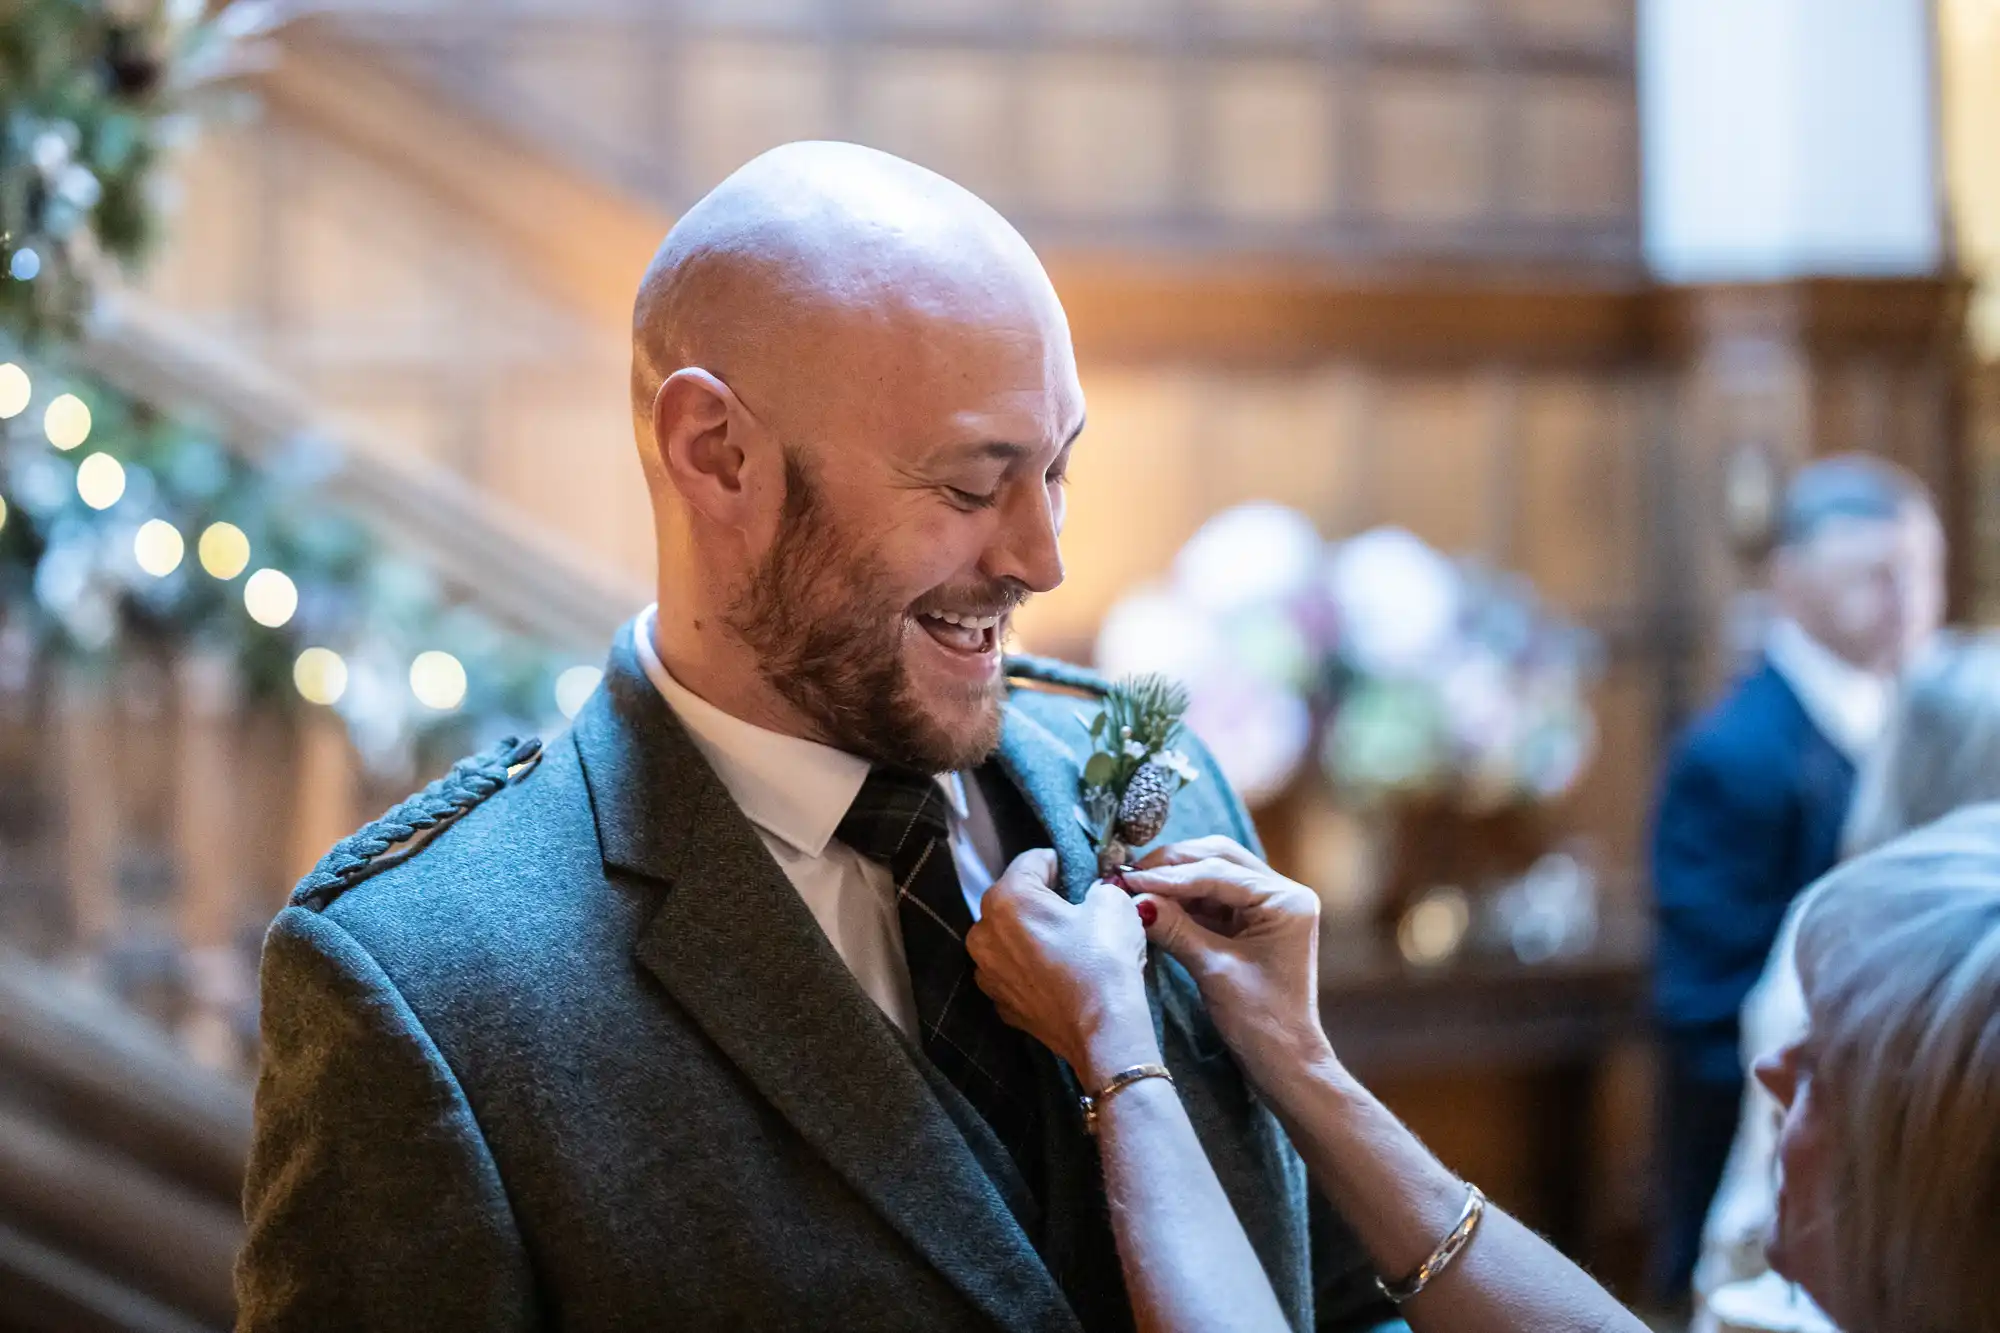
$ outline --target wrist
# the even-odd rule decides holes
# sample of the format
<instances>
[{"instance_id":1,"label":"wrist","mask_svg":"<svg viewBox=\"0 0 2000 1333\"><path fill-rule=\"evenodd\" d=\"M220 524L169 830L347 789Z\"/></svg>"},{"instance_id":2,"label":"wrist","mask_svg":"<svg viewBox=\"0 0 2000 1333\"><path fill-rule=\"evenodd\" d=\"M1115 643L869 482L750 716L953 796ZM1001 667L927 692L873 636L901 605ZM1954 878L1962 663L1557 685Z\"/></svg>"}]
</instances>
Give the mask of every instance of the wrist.
<instances>
[{"instance_id":1,"label":"wrist","mask_svg":"<svg viewBox=\"0 0 2000 1333\"><path fill-rule=\"evenodd\" d=\"M1347 1090L1355 1086L1352 1075L1345 1069L1324 1033L1315 1022L1310 1028L1285 1032L1258 1046L1256 1059L1244 1061L1252 1081L1268 1096L1281 1100L1312 1090Z\"/></svg>"},{"instance_id":2,"label":"wrist","mask_svg":"<svg viewBox=\"0 0 2000 1333\"><path fill-rule=\"evenodd\" d=\"M1161 1051L1148 1009L1142 1004L1135 1008L1122 1008L1099 1015L1086 1028L1081 1048L1073 1065L1084 1092L1093 1095L1115 1074L1137 1065L1162 1062Z\"/></svg>"}]
</instances>

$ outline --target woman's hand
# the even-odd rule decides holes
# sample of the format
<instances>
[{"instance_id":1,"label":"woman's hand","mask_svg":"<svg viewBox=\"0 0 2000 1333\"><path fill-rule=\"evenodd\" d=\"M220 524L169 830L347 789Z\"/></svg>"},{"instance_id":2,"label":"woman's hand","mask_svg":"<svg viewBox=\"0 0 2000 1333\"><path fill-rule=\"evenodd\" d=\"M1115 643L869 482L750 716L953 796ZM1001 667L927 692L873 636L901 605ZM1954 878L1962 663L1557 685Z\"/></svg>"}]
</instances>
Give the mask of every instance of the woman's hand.
<instances>
[{"instance_id":1,"label":"woman's hand","mask_svg":"<svg viewBox=\"0 0 2000 1333\"><path fill-rule=\"evenodd\" d=\"M1126 894L1110 884L1096 884L1081 904L1070 904L1055 890L1057 859L1053 850L1024 852L983 896L980 919L965 938L980 988L993 998L1004 1021L1035 1036L1075 1070L1086 1091L1095 1091L1113 1074L1132 1065L1159 1061L1160 1054L1142 982L1147 940L1136 909Z\"/></svg>"},{"instance_id":2,"label":"woman's hand","mask_svg":"<svg viewBox=\"0 0 2000 1333\"><path fill-rule=\"evenodd\" d=\"M1306 1066L1333 1060L1319 1017L1317 963L1319 900L1311 889L1283 877L1234 841L1217 835L1168 845L1153 852L1121 877L1143 912L1152 906L1147 935L1186 967L1198 984L1211 1017L1252 1080L1267 1089Z\"/></svg>"}]
</instances>

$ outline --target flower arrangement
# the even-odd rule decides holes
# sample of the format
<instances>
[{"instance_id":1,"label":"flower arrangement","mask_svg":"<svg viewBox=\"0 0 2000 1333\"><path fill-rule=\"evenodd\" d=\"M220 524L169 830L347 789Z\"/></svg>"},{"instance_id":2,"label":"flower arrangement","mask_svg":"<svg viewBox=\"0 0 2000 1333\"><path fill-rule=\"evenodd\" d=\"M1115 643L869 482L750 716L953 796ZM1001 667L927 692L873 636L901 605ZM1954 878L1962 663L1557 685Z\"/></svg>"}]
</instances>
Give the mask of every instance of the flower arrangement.
<instances>
[{"instance_id":1,"label":"flower arrangement","mask_svg":"<svg viewBox=\"0 0 2000 1333\"><path fill-rule=\"evenodd\" d=\"M1098 666L1110 672L1158 671L1187 684L1187 725L1210 745L1224 771L1252 803L1268 800L1314 765L1339 794L1356 803L1426 800L1475 813L1548 802L1568 789L1586 765L1595 741L1586 695L1600 668L1594 636L1551 612L1524 580L1469 560L1452 560L1401 529L1379 528L1339 542L1326 542L1303 515L1277 504L1257 503L1217 514L1180 551L1169 577L1135 591L1107 615L1097 644Z\"/></svg>"}]
</instances>

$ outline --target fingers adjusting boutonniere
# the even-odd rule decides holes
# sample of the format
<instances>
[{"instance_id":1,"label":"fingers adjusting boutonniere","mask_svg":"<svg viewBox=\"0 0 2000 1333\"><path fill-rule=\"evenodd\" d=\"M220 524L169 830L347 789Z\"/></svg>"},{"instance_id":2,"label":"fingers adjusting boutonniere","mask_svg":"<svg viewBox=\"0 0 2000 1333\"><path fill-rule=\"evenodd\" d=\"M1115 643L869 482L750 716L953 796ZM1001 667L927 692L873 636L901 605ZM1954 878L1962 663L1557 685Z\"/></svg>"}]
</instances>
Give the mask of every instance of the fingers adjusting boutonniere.
<instances>
[{"instance_id":1,"label":"fingers adjusting boutonniere","mask_svg":"<svg viewBox=\"0 0 2000 1333\"><path fill-rule=\"evenodd\" d=\"M1198 777L1198 769L1174 746L1180 737L1188 699L1186 689L1162 676L1150 675L1117 680L1107 692L1101 712L1085 725L1094 745L1080 776L1077 816L1097 852L1097 875L1106 878L1127 862L1132 852L1157 838L1167 821L1173 796Z\"/></svg>"}]
</instances>

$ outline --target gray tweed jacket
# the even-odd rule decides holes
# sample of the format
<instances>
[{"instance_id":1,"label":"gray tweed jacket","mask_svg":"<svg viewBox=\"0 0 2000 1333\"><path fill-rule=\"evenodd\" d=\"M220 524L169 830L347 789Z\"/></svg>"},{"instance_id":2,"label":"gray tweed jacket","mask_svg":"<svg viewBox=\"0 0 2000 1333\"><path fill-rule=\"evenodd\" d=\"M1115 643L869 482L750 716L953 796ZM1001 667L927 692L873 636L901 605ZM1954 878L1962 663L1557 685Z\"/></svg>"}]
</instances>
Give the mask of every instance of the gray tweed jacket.
<instances>
[{"instance_id":1,"label":"gray tweed jacket","mask_svg":"<svg viewBox=\"0 0 2000 1333\"><path fill-rule=\"evenodd\" d=\"M1050 1169L1059 1175L1042 1235L1031 1241L996 1181L997 1142L862 992L745 819L640 671L627 627L614 647L603 688L536 763L518 764L528 746L483 757L335 850L271 925L262 966L264 1050L245 1203L249 1235L236 1273L241 1330L505 1330L1092 1330L1125 1321L1115 1254L1087 1238L1103 1217L1096 1163L1068 1097L1049 1100ZM1368 1329L1388 1319L1350 1234L1324 1216L1311 1227L1302 1163L1224 1052L1184 971L1160 958L1150 970L1165 1053L1199 1133L1295 1325L1322 1328ZM1015 682L998 762L1061 855L1072 897L1088 886L1092 859L1072 812L1092 699ZM1206 778L1178 798L1169 838L1216 830L1250 841L1248 820L1205 754ZM1097 1283L1120 1297L1118 1317L1083 1312L1067 1295ZM1089 687L1073 668L1022 662L1020 674ZM435 825L422 845L384 857L385 841Z\"/></svg>"}]
</instances>

